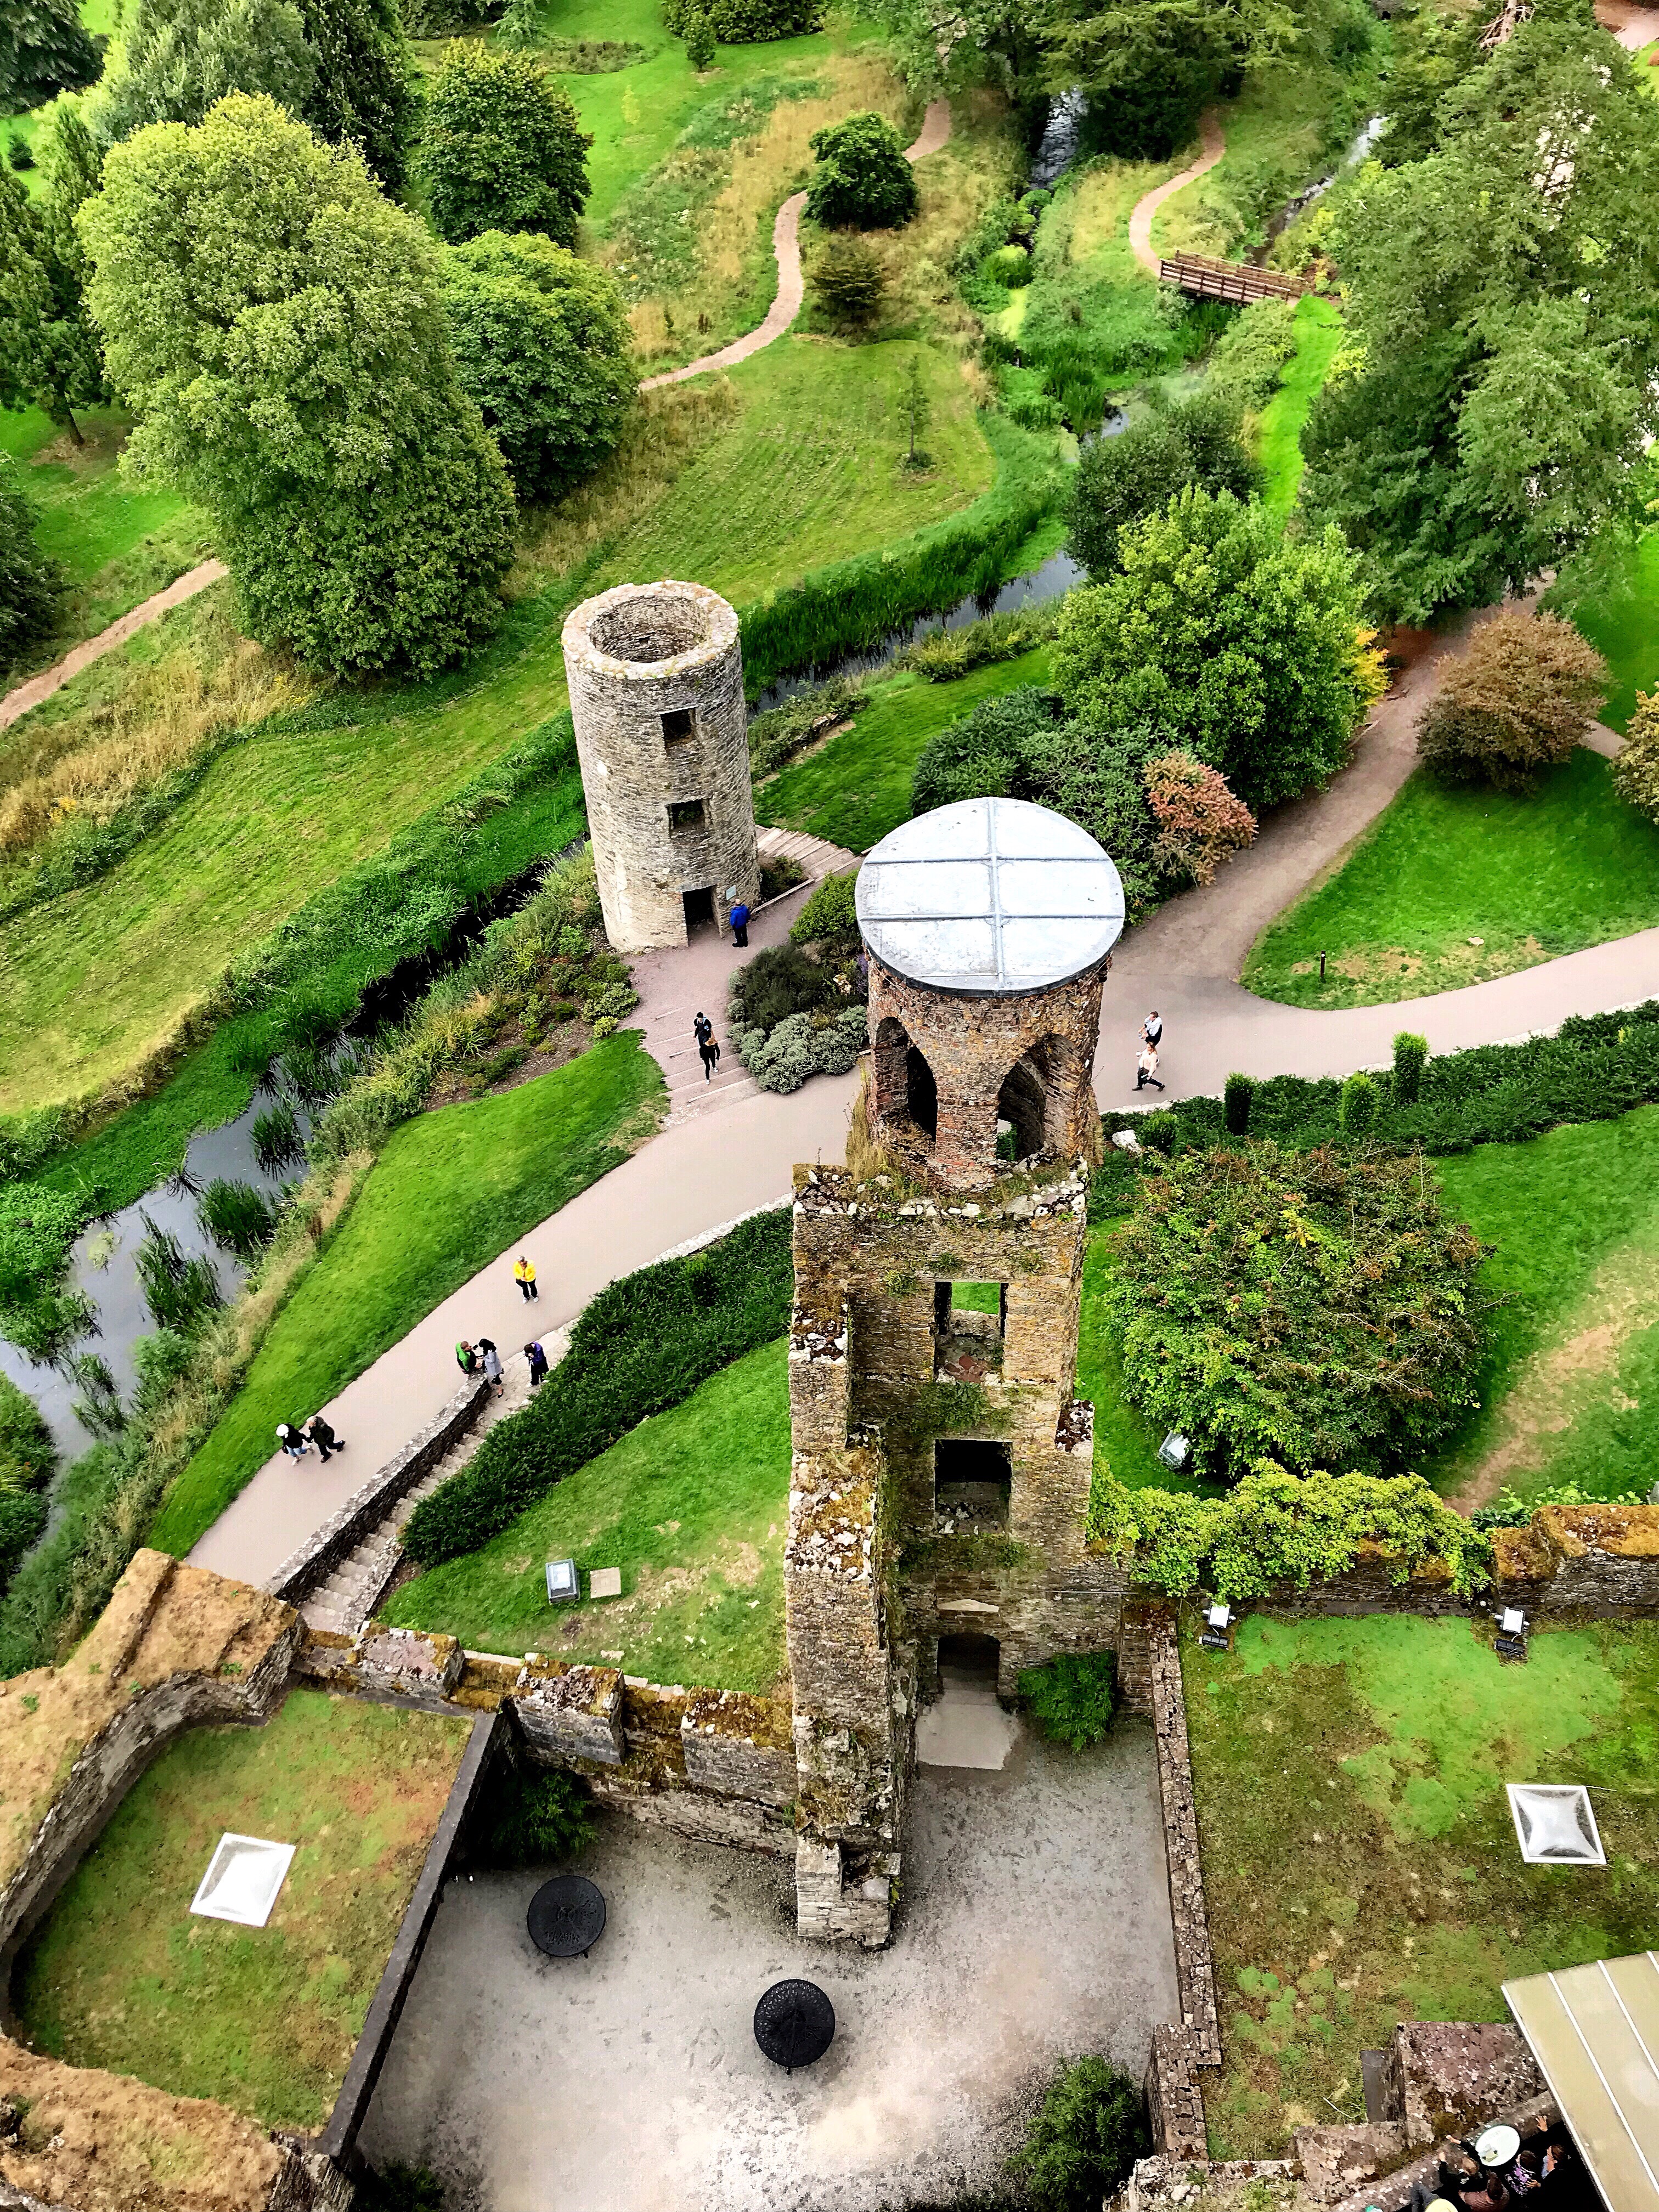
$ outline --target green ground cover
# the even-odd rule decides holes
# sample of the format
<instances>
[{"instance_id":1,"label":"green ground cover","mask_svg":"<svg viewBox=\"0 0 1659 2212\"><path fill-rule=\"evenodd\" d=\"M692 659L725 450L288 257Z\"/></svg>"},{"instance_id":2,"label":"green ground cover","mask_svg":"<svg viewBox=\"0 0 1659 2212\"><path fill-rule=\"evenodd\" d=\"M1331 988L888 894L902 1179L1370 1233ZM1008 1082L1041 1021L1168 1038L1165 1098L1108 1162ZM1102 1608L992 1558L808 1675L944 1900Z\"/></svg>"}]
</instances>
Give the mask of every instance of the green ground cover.
<instances>
[{"instance_id":1,"label":"green ground cover","mask_svg":"<svg viewBox=\"0 0 1659 2212\"><path fill-rule=\"evenodd\" d=\"M180 2096L215 2099L270 2127L315 2130L329 2114L466 1745L466 1723L295 1689L265 1726L199 1728L179 1738L134 1786L63 1892L19 1963L14 1995L33 2047L78 2066L107 2069ZM191 1915L188 1906L221 1835L228 1831L290 1841L299 1847L266 1927L258 1930Z\"/></svg>"},{"instance_id":2,"label":"green ground cover","mask_svg":"<svg viewBox=\"0 0 1659 2212\"><path fill-rule=\"evenodd\" d=\"M16 477L36 511L35 538L41 550L59 562L69 588L56 634L33 658L41 665L105 627L212 552L205 520L170 490L140 490L125 483L117 466L128 419L114 409L88 409L76 416L87 442L79 449L39 409L0 411L0 449L17 464Z\"/></svg>"},{"instance_id":3,"label":"green ground cover","mask_svg":"<svg viewBox=\"0 0 1659 2212\"><path fill-rule=\"evenodd\" d=\"M657 1125L663 1079L633 1030L623 1030L564 1066L501 1094L428 1112L394 1132L319 1264L306 1275L270 1329L226 1415L168 1492L149 1541L183 1557L271 1454L276 1422L305 1419L474 1273L624 1158Z\"/></svg>"},{"instance_id":4,"label":"green ground cover","mask_svg":"<svg viewBox=\"0 0 1659 2212\"><path fill-rule=\"evenodd\" d=\"M1613 1120L1565 1126L1522 1145L1490 1145L1436 1163L1449 1210L1498 1249L1483 1272L1483 1285L1504 1301L1492 1316L1493 1344L1480 1379L1480 1407L1451 1445L1421 1471L1456 1504L1471 1508L1507 1486L1527 1498L1547 1487L1572 1484L1589 1496L1646 1495L1659 1453L1659 1109L1645 1107Z\"/></svg>"},{"instance_id":5,"label":"green ground cover","mask_svg":"<svg viewBox=\"0 0 1659 2212\"><path fill-rule=\"evenodd\" d=\"M1263 473L1263 502L1275 514L1287 514L1296 500L1304 465L1298 439L1314 400L1326 380L1341 340L1341 314L1331 301L1310 293L1298 302L1294 324L1297 349L1285 367L1279 387L1261 416L1256 439L1256 454Z\"/></svg>"},{"instance_id":6,"label":"green ground cover","mask_svg":"<svg viewBox=\"0 0 1659 2212\"><path fill-rule=\"evenodd\" d=\"M1358 2054L1385 2043L1397 2020L1504 2020L1503 1979L1646 1948L1659 1912L1659 1796L1652 1776L1659 1727L1659 1632L1650 1626L1535 1633L1526 1667L1500 1663L1484 1624L1387 1616L1291 1624L1254 1616L1241 1625L1231 1655L1183 1647L1183 1668L1206 1899L1222 2016L1224 2067L1204 2087L1212 2157L1279 2155L1297 2125L1364 2118ZM1588 1784L1609 1862L1606 1869L1532 1868L1522 1864L1503 1784L1532 1779Z\"/></svg>"},{"instance_id":7,"label":"green ground cover","mask_svg":"<svg viewBox=\"0 0 1659 2212\"><path fill-rule=\"evenodd\" d=\"M1601 719L1622 733L1635 707L1637 692L1659 690L1659 527L1651 527L1632 542L1618 541L1594 549L1581 574L1571 569L1546 602L1567 614L1607 660L1614 684Z\"/></svg>"},{"instance_id":8,"label":"green ground cover","mask_svg":"<svg viewBox=\"0 0 1659 2212\"><path fill-rule=\"evenodd\" d=\"M760 1693L772 1687L783 1665L782 1553L790 1479L790 1435L784 1340L747 1354L704 1382L678 1407L650 1418L557 1486L483 1548L428 1570L396 1592L385 1610L393 1623L453 1632L469 1648L514 1655L533 1649L568 1659L617 1663L647 1678ZM549 1608L545 1601L544 1561L573 1556L581 1570L618 1565L623 1572L622 1597Z\"/></svg>"},{"instance_id":9,"label":"green ground cover","mask_svg":"<svg viewBox=\"0 0 1659 2212\"><path fill-rule=\"evenodd\" d=\"M1528 794L1510 794L1414 774L1339 868L1262 933L1244 965L1245 985L1266 998L1315 1008L1380 1004L1459 988L1659 923L1659 829L1615 795L1607 760L1583 748ZM1326 980L1320 983L1320 951L1328 953Z\"/></svg>"},{"instance_id":10,"label":"green ground cover","mask_svg":"<svg viewBox=\"0 0 1659 2212\"><path fill-rule=\"evenodd\" d=\"M983 700L1024 684L1044 684L1049 669L1047 647L1013 659L986 667L951 683L933 683L904 670L871 684L871 704L860 710L849 728L787 767L756 793L757 818L767 825L805 831L854 852L866 852L891 829L909 817L911 783L916 762L928 740Z\"/></svg>"}]
</instances>

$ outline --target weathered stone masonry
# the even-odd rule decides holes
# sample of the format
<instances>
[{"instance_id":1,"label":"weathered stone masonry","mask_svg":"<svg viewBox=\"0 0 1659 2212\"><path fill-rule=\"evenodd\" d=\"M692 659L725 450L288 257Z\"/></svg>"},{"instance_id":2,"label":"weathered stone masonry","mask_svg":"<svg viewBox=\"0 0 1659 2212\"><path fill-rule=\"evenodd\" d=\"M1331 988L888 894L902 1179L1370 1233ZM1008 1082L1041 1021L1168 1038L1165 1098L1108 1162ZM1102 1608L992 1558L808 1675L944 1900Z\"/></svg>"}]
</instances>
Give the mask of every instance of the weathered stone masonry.
<instances>
[{"instance_id":1,"label":"weathered stone masonry","mask_svg":"<svg viewBox=\"0 0 1659 2212\"><path fill-rule=\"evenodd\" d=\"M751 908L759 902L759 883L738 624L733 608L704 586L668 580L618 586L578 606L565 621L562 644L600 898L610 942L622 953L685 944L690 910L696 905L721 922L732 889Z\"/></svg>"}]
</instances>

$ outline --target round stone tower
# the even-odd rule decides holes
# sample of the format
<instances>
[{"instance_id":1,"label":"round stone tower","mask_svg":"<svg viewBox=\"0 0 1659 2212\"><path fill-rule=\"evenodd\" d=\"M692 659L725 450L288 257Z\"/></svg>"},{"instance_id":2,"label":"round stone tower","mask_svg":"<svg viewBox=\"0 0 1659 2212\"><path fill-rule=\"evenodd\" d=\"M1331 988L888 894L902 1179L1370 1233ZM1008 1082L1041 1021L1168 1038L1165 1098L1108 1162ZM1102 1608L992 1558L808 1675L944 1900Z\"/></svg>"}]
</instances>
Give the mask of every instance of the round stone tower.
<instances>
[{"instance_id":1,"label":"round stone tower","mask_svg":"<svg viewBox=\"0 0 1659 2212\"><path fill-rule=\"evenodd\" d=\"M951 804L900 826L872 848L857 878L856 913L870 960L869 1020L873 1048L872 1133L924 1153L951 1181L985 1182L995 1173L1000 1121L1012 1126L1017 1157L1093 1155L1099 1122L1091 1081L1104 977L1126 915L1121 882L1112 860L1085 830L1057 812L1024 802L996 797Z\"/></svg>"},{"instance_id":2,"label":"round stone tower","mask_svg":"<svg viewBox=\"0 0 1659 2212\"><path fill-rule=\"evenodd\" d=\"M578 605L564 623L562 642L606 933L619 952L681 945L700 921L723 927L730 903L758 904L759 885L738 625L735 611L714 592L692 582L622 585Z\"/></svg>"}]
</instances>

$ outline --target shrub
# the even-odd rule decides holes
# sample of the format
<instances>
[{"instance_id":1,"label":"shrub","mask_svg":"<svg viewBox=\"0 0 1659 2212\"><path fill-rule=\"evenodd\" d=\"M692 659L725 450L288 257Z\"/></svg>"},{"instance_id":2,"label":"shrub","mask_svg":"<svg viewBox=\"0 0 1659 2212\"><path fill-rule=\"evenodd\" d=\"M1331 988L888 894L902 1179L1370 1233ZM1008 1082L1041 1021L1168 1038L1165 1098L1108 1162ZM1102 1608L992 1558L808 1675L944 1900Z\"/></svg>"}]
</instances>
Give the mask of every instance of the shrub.
<instances>
[{"instance_id":1,"label":"shrub","mask_svg":"<svg viewBox=\"0 0 1659 2212\"><path fill-rule=\"evenodd\" d=\"M1269 1457L1297 1472L1324 1467L1388 1473L1438 1441L1474 1401L1473 1372L1486 1348L1488 1330L1474 1276L1487 1250L1468 1227L1443 1219L1437 1189L1413 1159L1285 1152L1264 1138L1247 1154L1209 1149L1177 1155L1140 1182L1103 1302L1106 1324L1123 1358L1126 1394L1152 1423L1189 1435L1198 1470L1229 1478Z\"/></svg>"},{"instance_id":2,"label":"shrub","mask_svg":"<svg viewBox=\"0 0 1659 2212\"><path fill-rule=\"evenodd\" d=\"M775 859L761 862L759 869L762 903L768 902L801 885L806 879L805 871L797 859L787 854Z\"/></svg>"},{"instance_id":3,"label":"shrub","mask_svg":"<svg viewBox=\"0 0 1659 2212\"><path fill-rule=\"evenodd\" d=\"M589 197L586 155L593 138L582 131L570 96L522 54L458 40L449 46L427 83L425 118L416 163L433 226L441 238L454 245L488 231L538 231L568 248L575 246L578 219Z\"/></svg>"},{"instance_id":4,"label":"shrub","mask_svg":"<svg viewBox=\"0 0 1659 2212\"><path fill-rule=\"evenodd\" d=\"M1167 509L1121 532L1119 574L1066 596L1053 653L1054 681L1074 716L1103 730L1146 722L1164 735L1164 750L1179 745L1221 771L1231 790L1255 812L1330 776L1342 765L1370 694L1358 623L1359 598L1353 559L1336 531L1289 538L1263 507L1189 486Z\"/></svg>"},{"instance_id":5,"label":"shrub","mask_svg":"<svg viewBox=\"0 0 1659 2212\"><path fill-rule=\"evenodd\" d=\"M461 387L476 401L522 498L555 496L592 471L617 446L636 393L632 337L620 290L611 276L546 237L527 229L514 233L490 229L445 253L439 291Z\"/></svg>"},{"instance_id":6,"label":"shrub","mask_svg":"<svg viewBox=\"0 0 1659 2212\"><path fill-rule=\"evenodd\" d=\"M489 1864L508 1868L544 1865L576 1856L592 1839L596 1827L592 1800L583 1783L571 1772L526 1766L514 1773L505 1784L493 1811L485 1850Z\"/></svg>"},{"instance_id":7,"label":"shrub","mask_svg":"<svg viewBox=\"0 0 1659 2212\"><path fill-rule=\"evenodd\" d=\"M46 1523L49 1505L42 1494L56 1473L58 1458L46 1423L33 1401L7 1377L0 1376L0 1593L6 1588L19 1561L38 1540Z\"/></svg>"},{"instance_id":8,"label":"shrub","mask_svg":"<svg viewBox=\"0 0 1659 2212\"><path fill-rule=\"evenodd\" d=\"M246 1261L270 1239L276 1225L277 1210L262 1191L245 1182L217 1178L205 1188L198 1202L198 1217L203 1233L222 1247Z\"/></svg>"},{"instance_id":9,"label":"shrub","mask_svg":"<svg viewBox=\"0 0 1659 2212\"><path fill-rule=\"evenodd\" d=\"M772 775L802 749L867 702L867 695L855 679L838 678L795 696L775 708L750 717L748 730L751 778L757 783Z\"/></svg>"},{"instance_id":10,"label":"shrub","mask_svg":"<svg viewBox=\"0 0 1659 2212\"><path fill-rule=\"evenodd\" d=\"M0 1189L0 1333L37 1362L53 1358L88 1326L93 1310L82 1294L58 1289L86 1209L82 1194L67 1194L39 1184L16 1182Z\"/></svg>"},{"instance_id":11,"label":"shrub","mask_svg":"<svg viewBox=\"0 0 1659 2212\"><path fill-rule=\"evenodd\" d=\"M940 629L926 635L896 656L894 665L911 668L932 683L953 681L984 665L995 665L1022 655L1054 637L1059 617L1058 602L1046 605L1018 608L988 616L958 628Z\"/></svg>"},{"instance_id":12,"label":"shrub","mask_svg":"<svg viewBox=\"0 0 1659 2212\"><path fill-rule=\"evenodd\" d=\"M1285 364L1297 350L1295 301L1269 297L1249 304L1219 337L1212 354L1206 390L1243 410L1254 411L1262 409L1277 387Z\"/></svg>"},{"instance_id":13,"label":"shrub","mask_svg":"<svg viewBox=\"0 0 1659 2212\"><path fill-rule=\"evenodd\" d=\"M1420 1035L1402 1031L1394 1036L1392 1095L1397 1104L1415 1104L1420 1095L1423 1075L1428 1055L1427 1040Z\"/></svg>"},{"instance_id":14,"label":"shrub","mask_svg":"<svg viewBox=\"0 0 1659 2212\"><path fill-rule=\"evenodd\" d=\"M1418 721L1418 747L1424 763L1448 779L1485 779L1502 789L1528 790L1542 769L1570 758L1606 696L1610 679L1605 661L1570 623L1559 616L1507 606L1477 626L1465 655L1454 662Z\"/></svg>"},{"instance_id":15,"label":"shrub","mask_svg":"<svg viewBox=\"0 0 1659 2212\"><path fill-rule=\"evenodd\" d=\"M1112 1725L1116 1660L1111 1652L1082 1655L1063 1653L1037 1667L1021 1670L1018 1678L1019 1699L1044 1735L1079 1752L1102 1741Z\"/></svg>"},{"instance_id":16,"label":"shrub","mask_svg":"<svg viewBox=\"0 0 1659 2212\"><path fill-rule=\"evenodd\" d=\"M1613 785L1620 797L1639 809L1652 820L1659 823L1659 693L1638 693L1636 708L1626 726L1624 748L1612 765Z\"/></svg>"},{"instance_id":17,"label":"shrub","mask_svg":"<svg viewBox=\"0 0 1659 2212\"><path fill-rule=\"evenodd\" d=\"M1010 2169L1021 2178L1034 2212L1093 2212L1121 2187L1136 2159L1151 2147L1142 2090L1138 2081L1100 2057L1082 2057L1062 2071L1029 2124L1025 2146L1009 2160Z\"/></svg>"},{"instance_id":18,"label":"shrub","mask_svg":"<svg viewBox=\"0 0 1659 2212\"><path fill-rule=\"evenodd\" d=\"M304 1147L293 1104L286 1099L280 1099L255 1116L249 1135L255 1160L263 1171L271 1175L298 1160L303 1155Z\"/></svg>"},{"instance_id":19,"label":"shrub","mask_svg":"<svg viewBox=\"0 0 1659 2212\"><path fill-rule=\"evenodd\" d=\"M15 462L9 455L0 459L0 674L4 674L52 632L57 622L63 586L57 564L39 551L33 538L34 513L19 485Z\"/></svg>"},{"instance_id":20,"label":"shrub","mask_svg":"<svg viewBox=\"0 0 1659 2212\"><path fill-rule=\"evenodd\" d=\"M867 1012L861 1000L836 1012L792 1014L781 1021L768 1033L733 1025L733 1042L747 1071L761 1090L792 1093L816 1073L844 1074L851 1070L867 1040Z\"/></svg>"},{"instance_id":21,"label":"shrub","mask_svg":"<svg viewBox=\"0 0 1659 2212\"><path fill-rule=\"evenodd\" d=\"M1147 759L1142 770L1149 805L1158 830L1152 850L1156 863L1173 878L1206 886L1213 881L1220 860L1253 842L1257 826L1253 814L1232 794L1221 774L1182 750Z\"/></svg>"},{"instance_id":22,"label":"shrub","mask_svg":"<svg viewBox=\"0 0 1659 2212\"><path fill-rule=\"evenodd\" d=\"M1094 578L1109 575L1121 565L1120 530L1167 510L1170 501L1190 485L1247 501L1258 484L1259 473L1240 441L1238 410L1218 397L1202 393L1133 423L1115 437L1098 439L1084 452L1074 477L1066 513L1069 549Z\"/></svg>"},{"instance_id":23,"label":"shrub","mask_svg":"<svg viewBox=\"0 0 1659 2212\"><path fill-rule=\"evenodd\" d=\"M136 1255L136 1268L149 1311L158 1328L186 1336L206 1316L223 1304L223 1294L210 1261L204 1256L187 1257L175 1236L158 1226L147 1212L140 1212L145 1234Z\"/></svg>"},{"instance_id":24,"label":"shrub","mask_svg":"<svg viewBox=\"0 0 1659 2212\"><path fill-rule=\"evenodd\" d=\"M790 930L790 943L802 946L813 942L823 942L832 952L854 949L860 938L855 908L857 868L842 873L827 875L817 884Z\"/></svg>"},{"instance_id":25,"label":"shrub","mask_svg":"<svg viewBox=\"0 0 1659 2212\"><path fill-rule=\"evenodd\" d=\"M986 258L982 266L984 272L994 283L1010 290L1025 288L1031 280L1031 257L1024 245L1011 243L1000 247Z\"/></svg>"},{"instance_id":26,"label":"shrub","mask_svg":"<svg viewBox=\"0 0 1659 2212\"><path fill-rule=\"evenodd\" d=\"M854 235L836 233L826 239L808 265L808 280L817 302L831 323L848 329L861 327L873 321L880 312L887 281L884 265L872 249Z\"/></svg>"},{"instance_id":27,"label":"shrub","mask_svg":"<svg viewBox=\"0 0 1659 2212\"><path fill-rule=\"evenodd\" d=\"M1252 1078L1240 1073L1232 1073L1226 1077L1224 1090L1224 1108L1226 1130L1230 1135L1242 1138L1249 1133L1251 1106L1255 1086Z\"/></svg>"},{"instance_id":28,"label":"shrub","mask_svg":"<svg viewBox=\"0 0 1659 2212\"><path fill-rule=\"evenodd\" d=\"M919 191L912 166L906 159L900 134L884 117L869 111L814 132L811 143L817 160L806 200L807 216L824 227L892 228L908 222L919 205Z\"/></svg>"},{"instance_id":29,"label":"shrub","mask_svg":"<svg viewBox=\"0 0 1659 2212\"><path fill-rule=\"evenodd\" d=\"M820 28L823 12L821 0L665 0L662 13L665 26L676 35L685 36L693 15L705 12L716 40L727 45L762 42L806 34Z\"/></svg>"},{"instance_id":30,"label":"shrub","mask_svg":"<svg viewBox=\"0 0 1659 2212\"><path fill-rule=\"evenodd\" d=\"M764 949L733 975L730 991L730 1018L732 1028L757 1032L764 1038L785 1018L823 1006L835 992L832 973L793 943Z\"/></svg>"},{"instance_id":31,"label":"shrub","mask_svg":"<svg viewBox=\"0 0 1659 2212\"><path fill-rule=\"evenodd\" d=\"M704 72L713 66L717 51L714 30L706 10L699 9L689 22L684 34L688 63L697 73Z\"/></svg>"},{"instance_id":32,"label":"shrub","mask_svg":"<svg viewBox=\"0 0 1659 2212\"><path fill-rule=\"evenodd\" d=\"M568 1353L526 1407L491 1430L470 1462L419 1503L405 1528L405 1549L419 1565L428 1565L481 1547L530 1504L649 1415L678 1404L706 1377L786 1328L793 1297L790 1212L784 1209L753 1218L693 1258L665 1261L621 1279L599 1293L574 1321Z\"/></svg>"},{"instance_id":33,"label":"shrub","mask_svg":"<svg viewBox=\"0 0 1659 2212\"><path fill-rule=\"evenodd\" d=\"M1340 1120L1343 1133L1352 1140L1362 1141L1368 1137L1376 1122L1378 1103L1376 1089L1369 1075L1363 1072L1356 1072L1346 1079L1341 1090Z\"/></svg>"}]
</instances>

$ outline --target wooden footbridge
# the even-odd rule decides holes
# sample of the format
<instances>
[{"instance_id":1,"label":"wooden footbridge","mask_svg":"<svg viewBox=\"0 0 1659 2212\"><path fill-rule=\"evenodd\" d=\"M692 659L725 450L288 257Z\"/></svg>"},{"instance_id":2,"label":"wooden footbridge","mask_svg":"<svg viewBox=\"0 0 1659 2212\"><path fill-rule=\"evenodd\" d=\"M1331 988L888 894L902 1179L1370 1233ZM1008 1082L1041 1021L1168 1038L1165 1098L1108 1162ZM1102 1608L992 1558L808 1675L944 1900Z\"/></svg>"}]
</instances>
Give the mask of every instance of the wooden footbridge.
<instances>
[{"instance_id":1,"label":"wooden footbridge","mask_svg":"<svg viewBox=\"0 0 1659 2212\"><path fill-rule=\"evenodd\" d=\"M1249 264L1235 264L1198 255L1180 254L1158 261L1159 278L1194 296L1243 305L1267 298L1298 299L1312 288L1300 277Z\"/></svg>"}]
</instances>

